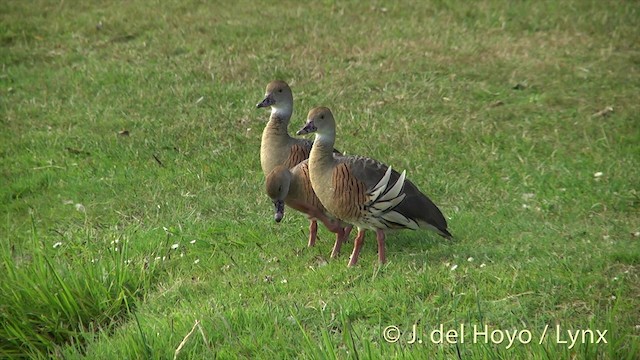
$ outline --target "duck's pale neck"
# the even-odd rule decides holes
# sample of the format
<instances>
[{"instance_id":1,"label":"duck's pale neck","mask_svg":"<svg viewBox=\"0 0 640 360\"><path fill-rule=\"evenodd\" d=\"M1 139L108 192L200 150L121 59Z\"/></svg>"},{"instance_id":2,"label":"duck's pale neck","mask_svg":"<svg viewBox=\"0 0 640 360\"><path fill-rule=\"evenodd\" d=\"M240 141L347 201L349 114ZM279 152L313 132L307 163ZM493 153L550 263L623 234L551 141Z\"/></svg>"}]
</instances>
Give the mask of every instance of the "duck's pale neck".
<instances>
[{"instance_id":1,"label":"duck's pale neck","mask_svg":"<svg viewBox=\"0 0 640 360\"><path fill-rule=\"evenodd\" d=\"M276 107L272 106L271 114L270 119L264 130L265 134L274 135L276 136L285 135L288 137L288 130L287 130L289 122L292 112L292 107L289 105L281 105Z\"/></svg>"},{"instance_id":2,"label":"duck's pale neck","mask_svg":"<svg viewBox=\"0 0 640 360\"><path fill-rule=\"evenodd\" d=\"M310 162L315 162L319 164L329 164L333 162L333 152L335 141L335 132L328 133L316 133L316 135L310 155Z\"/></svg>"},{"instance_id":3,"label":"duck's pale neck","mask_svg":"<svg viewBox=\"0 0 640 360\"><path fill-rule=\"evenodd\" d=\"M286 119L287 123L291 117L293 109L291 104L279 104L275 105L275 104L271 106L271 118L273 118Z\"/></svg>"}]
</instances>

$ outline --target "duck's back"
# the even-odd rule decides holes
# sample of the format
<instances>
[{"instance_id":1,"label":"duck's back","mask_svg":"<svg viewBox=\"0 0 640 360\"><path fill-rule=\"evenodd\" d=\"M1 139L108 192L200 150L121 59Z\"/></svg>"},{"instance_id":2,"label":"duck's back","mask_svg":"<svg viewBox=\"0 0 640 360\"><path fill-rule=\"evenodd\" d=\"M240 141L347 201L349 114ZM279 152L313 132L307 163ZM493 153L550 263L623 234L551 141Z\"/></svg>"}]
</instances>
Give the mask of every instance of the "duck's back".
<instances>
[{"instance_id":1,"label":"duck's back","mask_svg":"<svg viewBox=\"0 0 640 360\"><path fill-rule=\"evenodd\" d=\"M431 228L445 236L449 236L446 220L436 205L426 196L409 180L401 179L401 174L391 168L383 190L375 196L374 189L380 186L388 170L388 166L371 158L356 156L335 157L337 161L333 168L331 180L331 199L324 202L328 210L342 220L367 228L404 229ZM399 191L394 196L390 195L394 188ZM404 180L402 184L395 184L400 180Z\"/></svg>"}]
</instances>

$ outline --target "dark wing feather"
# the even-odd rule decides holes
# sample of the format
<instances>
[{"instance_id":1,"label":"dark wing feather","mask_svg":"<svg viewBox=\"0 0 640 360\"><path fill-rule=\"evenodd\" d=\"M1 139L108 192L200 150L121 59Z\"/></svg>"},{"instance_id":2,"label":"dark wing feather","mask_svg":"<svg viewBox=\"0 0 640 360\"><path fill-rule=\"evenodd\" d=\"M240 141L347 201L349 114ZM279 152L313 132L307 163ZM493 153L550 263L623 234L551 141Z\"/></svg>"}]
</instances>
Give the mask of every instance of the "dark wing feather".
<instances>
[{"instance_id":1,"label":"dark wing feather","mask_svg":"<svg viewBox=\"0 0 640 360\"><path fill-rule=\"evenodd\" d=\"M393 210L410 219L425 222L436 228L444 237L451 237L451 235L447 230L447 222L439 208L408 179L405 181L403 190L406 195L405 199L396 206ZM359 156L346 156L344 157L338 157L341 161L348 163L352 173L357 179L364 182L366 186L369 190L376 186L387 170L388 166L380 162L370 158ZM400 173L392 169L390 176L389 185L385 192L400 178ZM398 227L392 223L387 224L392 228Z\"/></svg>"}]
</instances>

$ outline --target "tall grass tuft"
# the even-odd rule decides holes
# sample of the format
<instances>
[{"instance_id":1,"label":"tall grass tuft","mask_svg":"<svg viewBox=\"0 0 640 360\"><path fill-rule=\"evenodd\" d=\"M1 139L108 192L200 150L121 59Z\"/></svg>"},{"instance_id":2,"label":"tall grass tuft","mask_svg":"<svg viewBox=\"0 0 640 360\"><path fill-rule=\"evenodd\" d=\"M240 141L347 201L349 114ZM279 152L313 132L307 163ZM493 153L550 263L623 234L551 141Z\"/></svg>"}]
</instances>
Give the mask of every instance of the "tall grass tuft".
<instances>
[{"instance_id":1,"label":"tall grass tuft","mask_svg":"<svg viewBox=\"0 0 640 360\"><path fill-rule=\"evenodd\" d=\"M88 261L60 261L55 255L52 248L39 241L37 233L33 227L33 246L29 254L18 254L6 243L0 250L0 259L4 278L0 283L0 338L5 339L0 345L0 358L31 356L43 357L55 355L61 345L73 346L81 350L84 343L98 331L110 332L133 312L142 290L148 287L158 267L152 262L145 260L139 262L128 260L128 250L127 241L122 241L105 256Z\"/></svg>"}]
</instances>

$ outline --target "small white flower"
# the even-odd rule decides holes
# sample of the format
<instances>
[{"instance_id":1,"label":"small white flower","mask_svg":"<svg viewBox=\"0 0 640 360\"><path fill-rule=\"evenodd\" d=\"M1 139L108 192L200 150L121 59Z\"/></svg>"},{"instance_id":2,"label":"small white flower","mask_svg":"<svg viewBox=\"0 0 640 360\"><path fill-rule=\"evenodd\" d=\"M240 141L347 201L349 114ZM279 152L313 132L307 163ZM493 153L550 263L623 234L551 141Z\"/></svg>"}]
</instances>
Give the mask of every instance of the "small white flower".
<instances>
[{"instance_id":1,"label":"small white flower","mask_svg":"<svg viewBox=\"0 0 640 360\"><path fill-rule=\"evenodd\" d=\"M612 300L616 300L618 298L614 295L613 295L609 298Z\"/></svg>"},{"instance_id":2,"label":"small white flower","mask_svg":"<svg viewBox=\"0 0 640 360\"><path fill-rule=\"evenodd\" d=\"M181 258L184 257L184 253L181 253L180 256Z\"/></svg>"},{"instance_id":3,"label":"small white flower","mask_svg":"<svg viewBox=\"0 0 640 360\"><path fill-rule=\"evenodd\" d=\"M480 266L480 268L482 268L486 267L486 264L484 263L483 262Z\"/></svg>"},{"instance_id":4,"label":"small white flower","mask_svg":"<svg viewBox=\"0 0 640 360\"><path fill-rule=\"evenodd\" d=\"M198 195L192 194L188 191L185 192L182 192L181 196L182 195L184 197L190 198L194 198Z\"/></svg>"},{"instance_id":5,"label":"small white flower","mask_svg":"<svg viewBox=\"0 0 640 360\"><path fill-rule=\"evenodd\" d=\"M195 261L194 259L194 264L198 264L200 261L200 259L196 259Z\"/></svg>"},{"instance_id":6,"label":"small white flower","mask_svg":"<svg viewBox=\"0 0 640 360\"><path fill-rule=\"evenodd\" d=\"M85 205L79 204L81 203L76 203L75 205L75 209L80 212L86 212L86 210L84 206Z\"/></svg>"},{"instance_id":7,"label":"small white flower","mask_svg":"<svg viewBox=\"0 0 640 360\"><path fill-rule=\"evenodd\" d=\"M603 176L603 172L597 172L592 175L596 178L602 177Z\"/></svg>"},{"instance_id":8,"label":"small white flower","mask_svg":"<svg viewBox=\"0 0 640 360\"><path fill-rule=\"evenodd\" d=\"M162 258L159 256L158 256L154 259L157 261L161 260Z\"/></svg>"},{"instance_id":9,"label":"small white flower","mask_svg":"<svg viewBox=\"0 0 640 360\"><path fill-rule=\"evenodd\" d=\"M456 265L455 263L454 265L452 265L450 269L451 271L455 271L458 267L457 263Z\"/></svg>"},{"instance_id":10,"label":"small white flower","mask_svg":"<svg viewBox=\"0 0 640 360\"><path fill-rule=\"evenodd\" d=\"M474 258L472 257L468 257L467 261L469 262L473 262L474 260Z\"/></svg>"},{"instance_id":11,"label":"small white flower","mask_svg":"<svg viewBox=\"0 0 640 360\"><path fill-rule=\"evenodd\" d=\"M174 243L176 244L171 245L171 249L174 250L178 249L179 245L179 243Z\"/></svg>"},{"instance_id":12,"label":"small white flower","mask_svg":"<svg viewBox=\"0 0 640 360\"><path fill-rule=\"evenodd\" d=\"M196 240L192 240L191 239L190 244L195 244L196 242Z\"/></svg>"},{"instance_id":13,"label":"small white flower","mask_svg":"<svg viewBox=\"0 0 640 360\"><path fill-rule=\"evenodd\" d=\"M281 283L284 284L288 283L287 279L283 279L282 278Z\"/></svg>"},{"instance_id":14,"label":"small white flower","mask_svg":"<svg viewBox=\"0 0 640 360\"><path fill-rule=\"evenodd\" d=\"M605 241L610 239L610 236L608 235L603 235L603 240L605 240Z\"/></svg>"},{"instance_id":15,"label":"small white flower","mask_svg":"<svg viewBox=\"0 0 640 360\"><path fill-rule=\"evenodd\" d=\"M525 193L523 195L522 193L522 198L525 202L526 201L533 199L535 196L535 194L533 193Z\"/></svg>"},{"instance_id":16,"label":"small white flower","mask_svg":"<svg viewBox=\"0 0 640 360\"><path fill-rule=\"evenodd\" d=\"M528 209L531 207L527 204L522 204L522 208L524 209Z\"/></svg>"},{"instance_id":17,"label":"small white flower","mask_svg":"<svg viewBox=\"0 0 640 360\"><path fill-rule=\"evenodd\" d=\"M53 248L57 248L61 246L62 244L62 242L57 242L53 244Z\"/></svg>"},{"instance_id":18,"label":"small white flower","mask_svg":"<svg viewBox=\"0 0 640 360\"><path fill-rule=\"evenodd\" d=\"M618 281L619 279L617 276L612 279L614 281Z\"/></svg>"}]
</instances>

